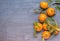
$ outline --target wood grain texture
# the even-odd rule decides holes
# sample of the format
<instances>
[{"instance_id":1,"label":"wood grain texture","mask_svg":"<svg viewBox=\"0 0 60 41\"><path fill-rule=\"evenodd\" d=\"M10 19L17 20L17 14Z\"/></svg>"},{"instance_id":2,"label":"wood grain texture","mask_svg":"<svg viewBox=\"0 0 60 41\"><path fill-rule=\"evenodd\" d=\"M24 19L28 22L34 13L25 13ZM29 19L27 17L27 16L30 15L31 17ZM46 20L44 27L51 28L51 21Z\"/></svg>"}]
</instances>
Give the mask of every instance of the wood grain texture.
<instances>
[{"instance_id":1,"label":"wood grain texture","mask_svg":"<svg viewBox=\"0 0 60 41\"><path fill-rule=\"evenodd\" d=\"M38 15L33 13L33 9L34 9L39 6L39 2L42 0L0 0L0 41L38 41L36 40L38 39L34 38L33 33L33 22L36 21L37 21L37 19ZM47 40L50 41L59 41L60 39L60 35L56 36L55 38ZM38 40L39 41L41 41L41 38L39 33ZM57 15L55 19L58 21L59 24L59 19Z\"/></svg>"}]
</instances>

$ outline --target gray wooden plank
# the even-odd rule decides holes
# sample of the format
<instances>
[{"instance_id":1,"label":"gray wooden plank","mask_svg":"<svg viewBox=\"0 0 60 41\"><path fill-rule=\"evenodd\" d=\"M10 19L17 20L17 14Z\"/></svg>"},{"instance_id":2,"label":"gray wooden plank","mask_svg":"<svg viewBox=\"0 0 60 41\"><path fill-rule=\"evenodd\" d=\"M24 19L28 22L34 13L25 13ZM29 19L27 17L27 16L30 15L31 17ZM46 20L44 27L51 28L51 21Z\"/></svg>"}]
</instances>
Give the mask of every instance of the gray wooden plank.
<instances>
[{"instance_id":1,"label":"gray wooden plank","mask_svg":"<svg viewBox=\"0 0 60 41\"><path fill-rule=\"evenodd\" d=\"M33 22L36 21L37 21L38 15L33 13L33 9L39 6L39 2L42 0L0 0L0 41L37 41L36 38L33 37ZM56 41L60 40L59 37L60 39L59 35L60 36L59 34L58 36L53 39L49 39L48 41ZM56 18L55 18L58 22L58 24L59 22L60 24L59 19L56 15ZM40 34L38 40L38 41L42 41L41 40Z\"/></svg>"}]
</instances>

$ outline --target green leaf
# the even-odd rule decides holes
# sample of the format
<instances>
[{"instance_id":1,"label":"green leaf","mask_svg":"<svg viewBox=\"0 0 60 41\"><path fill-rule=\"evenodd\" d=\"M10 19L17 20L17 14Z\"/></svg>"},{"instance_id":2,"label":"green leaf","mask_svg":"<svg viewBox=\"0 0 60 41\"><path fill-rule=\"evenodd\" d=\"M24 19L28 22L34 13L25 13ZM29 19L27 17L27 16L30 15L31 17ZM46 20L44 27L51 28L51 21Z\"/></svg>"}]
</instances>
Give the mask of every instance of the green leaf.
<instances>
[{"instance_id":1,"label":"green leaf","mask_svg":"<svg viewBox=\"0 0 60 41\"><path fill-rule=\"evenodd\" d=\"M32 23L36 26L37 26L37 22Z\"/></svg>"},{"instance_id":2,"label":"green leaf","mask_svg":"<svg viewBox=\"0 0 60 41\"><path fill-rule=\"evenodd\" d=\"M60 10L60 7L58 6L54 7L58 10Z\"/></svg>"},{"instance_id":3,"label":"green leaf","mask_svg":"<svg viewBox=\"0 0 60 41\"><path fill-rule=\"evenodd\" d=\"M54 22L52 22L52 25L56 26L56 23Z\"/></svg>"},{"instance_id":4,"label":"green leaf","mask_svg":"<svg viewBox=\"0 0 60 41\"><path fill-rule=\"evenodd\" d=\"M48 31L52 30L50 28L50 26L47 26Z\"/></svg>"},{"instance_id":5,"label":"green leaf","mask_svg":"<svg viewBox=\"0 0 60 41\"><path fill-rule=\"evenodd\" d=\"M35 28L34 31L34 37L37 37L37 34Z\"/></svg>"},{"instance_id":6,"label":"green leaf","mask_svg":"<svg viewBox=\"0 0 60 41\"><path fill-rule=\"evenodd\" d=\"M34 13L40 13L40 10L38 9L34 9Z\"/></svg>"},{"instance_id":7,"label":"green leaf","mask_svg":"<svg viewBox=\"0 0 60 41\"><path fill-rule=\"evenodd\" d=\"M48 0L48 2L52 2L52 0Z\"/></svg>"},{"instance_id":8,"label":"green leaf","mask_svg":"<svg viewBox=\"0 0 60 41\"><path fill-rule=\"evenodd\" d=\"M51 17L48 17L49 22L50 21L54 21L55 20Z\"/></svg>"},{"instance_id":9,"label":"green leaf","mask_svg":"<svg viewBox=\"0 0 60 41\"><path fill-rule=\"evenodd\" d=\"M52 34L55 30L54 27L51 31Z\"/></svg>"},{"instance_id":10,"label":"green leaf","mask_svg":"<svg viewBox=\"0 0 60 41\"><path fill-rule=\"evenodd\" d=\"M56 0L55 2L60 2L60 0Z\"/></svg>"},{"instance_id":11,"label":"green leaf","mask_svg":"<svg viewBox=\"0 0 60 41\"><path fill-rule=\"evenodd\" d=\"M56 26L58 26L57 22L55 21L51 23L54 24Z\"/></svg>"}]
</instances>

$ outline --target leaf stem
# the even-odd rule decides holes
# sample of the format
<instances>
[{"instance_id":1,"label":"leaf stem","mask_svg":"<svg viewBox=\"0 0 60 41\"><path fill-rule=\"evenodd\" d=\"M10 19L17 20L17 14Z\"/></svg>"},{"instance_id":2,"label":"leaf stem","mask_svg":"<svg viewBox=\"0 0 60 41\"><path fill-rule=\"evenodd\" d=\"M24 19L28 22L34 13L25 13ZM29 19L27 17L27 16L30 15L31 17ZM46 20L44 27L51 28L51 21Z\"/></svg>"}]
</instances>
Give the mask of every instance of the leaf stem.
<instances>
[{"instance_id":1,"label":"leaf stem","mask_svg":"<svg viewBox=\"0 0 60 41\"><path fill-rule=\"evenodd\" d=\"M34 31L34 36L36 39L37 36L35 28Z\"/></svg>"}]
</instances>

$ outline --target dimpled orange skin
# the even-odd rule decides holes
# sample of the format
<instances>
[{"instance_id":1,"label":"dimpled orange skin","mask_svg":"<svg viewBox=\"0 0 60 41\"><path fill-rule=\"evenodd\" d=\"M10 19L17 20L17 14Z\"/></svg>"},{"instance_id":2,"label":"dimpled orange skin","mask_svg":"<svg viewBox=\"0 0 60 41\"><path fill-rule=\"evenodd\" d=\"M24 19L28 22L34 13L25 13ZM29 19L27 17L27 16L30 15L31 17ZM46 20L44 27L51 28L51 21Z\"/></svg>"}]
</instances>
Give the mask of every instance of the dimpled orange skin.
<instances>
[{"instance_id":1,"label":"dimpled orange skin","mask_svg":"<svg viewBox=\"0 0 60 41\"><path fill-rule=\"evenodd\" d=\"M45 21L47 17L46 14L40 14L38 17L38 19L41 21L39 22L44 22Z\"/></svg>"},{"instance_id":2,"label":"dimpled orange skin","mask_svg":"<svg viewBox=\"0 0 60 41\"><path fill-rule=\"evenodd\" d=\"M46 11L47 15L49 16L53 16L55 13L55 9L53 8L48 8Z\"/></svg>"},{"instance_id":3,"label":"dimpled orange skin","mask_svg":"<svg viewBox=\"0 0 60 41\"><path fill-rule=\"evenodd\" d=\"M51 35L50 32L46 31L45 30L42 34L42 37L45 39L49 39Z\"/></svg>"},{"instance_id":4,"label":"dimpled orange skin","mask_svg":"<svg viewBox=\"0 0 60 41\"><path fill-rule=\"evenodd\" d=\"M42 24L41 23L37 23L37 25L38 26L34 25L34 29L38 32L40 32L42 29Z\"/></svg>"},{"instance_id":5,"label":"dimpled orange skin","mask_svg":"<svg viewBox=\"0 0 60 41\"><path fill-rule=\"evenodd\" d=\"M40 7L44 9L48 8L48 3L43 1L41 2L40 3Z\"/></svg>"},{"instance_id":6,"label":"dimpled orange skin","mask_svg":"<svg viewBox=\"0 0 60 41\"><path fill-rule=\"evenodd\" d=\"M58 35L59 31L56 30L54 34L57 35Z\"/></svg>"},{"instance_id":7,"label":"dimpled orange skin","mask_svg":"<svg viewBox=\"0 0 60 41\"><path fill-rule=\"evenodd\" d=\"M45 23L43 23L43 30L49 30L47 28L47 24Z\"/></svg>"}]
</instances>

